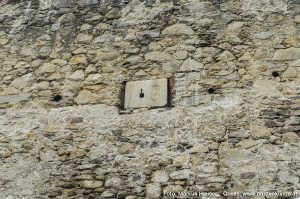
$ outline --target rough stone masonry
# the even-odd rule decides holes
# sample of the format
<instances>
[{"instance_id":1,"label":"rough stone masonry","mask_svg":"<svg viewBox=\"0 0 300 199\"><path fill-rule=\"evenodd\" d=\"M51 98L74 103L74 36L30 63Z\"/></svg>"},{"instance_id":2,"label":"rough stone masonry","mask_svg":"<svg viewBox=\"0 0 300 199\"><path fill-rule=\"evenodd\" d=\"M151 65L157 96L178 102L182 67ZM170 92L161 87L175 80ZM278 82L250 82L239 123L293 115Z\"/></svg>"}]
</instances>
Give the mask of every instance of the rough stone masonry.
<instances>
[{"instance_id":1,"label":"rough stone masonry","mask_svg":"<svg viewBox=\"0 0 300 199\"><path fill-rule=\"evenodd\" d=\"M300 2L295 0L91 0L1 0L0 12L0 199L44 199L48 198L69 199L89 199L116 198L121 199L164 198L166 193L189 192L215 193L213 196L201 196L197 198L213 199L234 198L242 199L295 198L290 196L224 196L223 192L277 192L300 193L300 28ZM164 79L172 79L171 107L135 109L131 111L122 111L124 82L137 80Z\"/></svg>"}]
</instances>

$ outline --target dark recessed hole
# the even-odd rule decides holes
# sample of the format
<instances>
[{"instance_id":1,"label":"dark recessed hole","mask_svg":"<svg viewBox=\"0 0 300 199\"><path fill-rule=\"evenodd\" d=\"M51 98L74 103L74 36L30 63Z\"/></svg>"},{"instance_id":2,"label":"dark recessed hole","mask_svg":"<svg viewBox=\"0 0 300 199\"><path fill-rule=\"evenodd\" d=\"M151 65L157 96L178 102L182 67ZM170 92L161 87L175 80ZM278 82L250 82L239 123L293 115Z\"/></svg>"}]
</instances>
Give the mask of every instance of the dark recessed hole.
<instances>
[{"instance_id":1,"label":"dark recessed hole","mask_svg":"<svg viewBox=\"0 0 300 199\"><path fill-rule=\"evenodd\" d=\"M144 98L144 94L142 89L141 88L140 94L140 98Z\"/></svg>"},{"instance_id":2,"label":"dark recessed hole","mask_svg":"<svg viewBox=\"0 0 300 199\"><path fill-rule=\"evenodd\" d=\"M212 94L215 93L215 89L213 88L209 88L208 91L208 93Z\"/></svg>"},{"instance_id":3,"label":"dark recessed hole","mask_svg":"<svg viewBox=\"0 0 300 199\"><path fill-rule=\"evenodd\" d=\"M281 75L276 71L273 71L272 74L273 77L277 77Z\"/></svg>"},{"instance_id":4,"label":"dark recessed hole","mask_svg":"<svg viewBox=\"0 0 300 199\"><path fill-rule=\"evenodd\" d=\"M52 100L52 101L57 102L61 101L62 100L62 96L60 95L55 95Z\"/></svg>"}]
</instances>

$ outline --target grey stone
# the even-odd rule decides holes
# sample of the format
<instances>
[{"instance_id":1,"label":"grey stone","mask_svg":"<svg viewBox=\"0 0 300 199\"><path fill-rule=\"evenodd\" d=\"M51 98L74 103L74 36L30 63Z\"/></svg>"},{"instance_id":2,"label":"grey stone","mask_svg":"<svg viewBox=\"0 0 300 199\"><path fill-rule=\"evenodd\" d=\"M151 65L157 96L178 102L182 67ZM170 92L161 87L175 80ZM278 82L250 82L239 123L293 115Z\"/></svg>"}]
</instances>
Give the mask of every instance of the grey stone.
<instances>
[{"instance_id":1,"label":"grey stone","mask_svg":"<svg viewBox=\"0 0 300 199\"><path fill-rule=\"evenodd\" d=\"M120 178L116 177L112 177L112 178L106 180L105 183L105 187L112 188L119 188L121 186L121 182L122 182Z\"/></svg>"},{"instance_id":2,"label":"grey stone","mask_svg":"<svg viewBox=\"0 0 300 199\"><path fill-rule=\"evenodd\" d=\"M169 178L169 176L167 172L163 170L159 170L155 171L152 175L152 182L157 183L161 183L168 182Z\"/></svg>"},{"instance_id":3,"label":"grey stone","mask_svg":"<svg viewBox=\"0 0 300 199\"><path fill-rule=\"evenodd\" d=\"M172 60L172 56L169 54L165 52L161 52L156 51L152 52L145 54L145 59L148 60L160 62L167 62Z\"/></svg>"},{"instance_id":4,"label":"grey stone","mask_svg":"<svg viewBox=\"0 0 300 199\"><path fill-rule=\"evenodd\" d=\"M22 94L14 95L0 96L0 103L18 102L22 101L26 101L30 99L31 95L31 93L20 93Z\"/></svg>"},{"instance_id":5,"label":"grey stone","mask_svg":"<svg viewBox=\"0 0 300 199\"><path fill-rule=\"evenodd\" d=\"M300 55L300 48L291 47L291 48L284 49L280 49L276 50L273 56L273 60L283 61L290 60L295 60L299 59Z\"/></svg>"},{"instance_id":6,"label":"grey stone","mask_svg":"<svg viewBox=\"0 0 300 199\"><path fill-rule=\"evenodd\" d=\"M185 60L180 69L180 71L184 72L195 71L201 71L199 70L203 69L203 64L196 61L192 59L188 58L189 59Z\"/></svg>"},{"instance_id":7,"label":"grey stone","mask_svg":"<svg viewBox=\"0 0 300 199\"><path fill-rule=\"evenodd\" d=\"M161 194L161 188L159 184L147 184L146 187L146 198L152 199L159 198L160 198Z\"/></svg>"},{"instance_id":8,"label":"grey stone","mask_svg":"<svg viewBox=\"0 0 300 199\"><path fill-rule=\"evenodd\" d=\"M188 179L193 176L193 174L191 170L187 169L183 169L183 170L174 171L170 173L170 178L176 180L181 180Z\"/></svg>"}]
</instances>

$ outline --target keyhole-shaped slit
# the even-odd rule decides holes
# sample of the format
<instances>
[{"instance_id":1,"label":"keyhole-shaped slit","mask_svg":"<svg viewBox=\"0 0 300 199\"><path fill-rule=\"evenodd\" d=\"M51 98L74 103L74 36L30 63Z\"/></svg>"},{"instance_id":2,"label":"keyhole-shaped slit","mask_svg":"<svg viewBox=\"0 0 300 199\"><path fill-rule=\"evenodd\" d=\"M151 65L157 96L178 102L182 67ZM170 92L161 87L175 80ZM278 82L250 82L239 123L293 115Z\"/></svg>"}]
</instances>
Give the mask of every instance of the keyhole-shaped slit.
<instances>
[{"instance_id":1,"label":"keyhole-shaped slit","mask_svg":"<svg viewBox=\"0 0 300 199\"><path fill-rule=\"evenodd\" d=\"M144 94L142 89L141 88L140 94L140 98L144 98Z\"/></svg>"}]
</instances>

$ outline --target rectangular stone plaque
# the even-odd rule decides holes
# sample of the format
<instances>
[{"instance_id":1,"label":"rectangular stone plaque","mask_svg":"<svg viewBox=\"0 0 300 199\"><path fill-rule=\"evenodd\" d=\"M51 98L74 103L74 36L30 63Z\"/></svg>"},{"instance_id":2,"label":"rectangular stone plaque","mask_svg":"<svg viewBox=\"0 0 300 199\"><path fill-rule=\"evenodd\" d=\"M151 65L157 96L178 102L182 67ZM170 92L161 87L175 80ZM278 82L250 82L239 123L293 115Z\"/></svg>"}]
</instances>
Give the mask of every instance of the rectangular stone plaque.
<instances>
[{"instance_id":1,"label":"rectangular stone plaque","mask_svg":"<svg viewBox=\"0 0 300 199\"><path fill-rule=\"evenodd\" d=\"M155 80L133 81L127 82L125 88L125 101L124 105L125 109L144 108L159 107L163 107L167 105L168 97L168 83L167 79L155 79Z\"/></svg>"}]
</instances>

